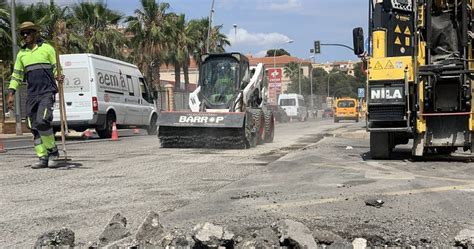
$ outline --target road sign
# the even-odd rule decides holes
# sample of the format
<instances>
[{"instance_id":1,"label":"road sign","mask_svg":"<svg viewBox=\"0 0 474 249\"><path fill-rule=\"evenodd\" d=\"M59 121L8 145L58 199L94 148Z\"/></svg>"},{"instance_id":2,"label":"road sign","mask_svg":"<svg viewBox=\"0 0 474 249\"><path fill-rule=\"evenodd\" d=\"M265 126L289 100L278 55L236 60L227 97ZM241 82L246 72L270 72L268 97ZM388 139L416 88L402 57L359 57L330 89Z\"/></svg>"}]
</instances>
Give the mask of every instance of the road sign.
<instances>
[{"instance_id":1,"label":"road sign","mask_svg":"<svg viewBox=\"0 0 474 249\"><path fill-rule=\"evenodd\" d=\"M358 98L364 98L365 96L365 88L358 88Z\"/></svg>"},{"instance_id":2,"label":"road sign","mask_svg":"<svg viewBox=\"0 0 474 249\"><path fill-rule=\"evenodd\" d=\"M282 69L280 68L270 68L272 69L268 69L267 71L269 83L281 83L282 81Z\"/></svg>"}]
</instances>

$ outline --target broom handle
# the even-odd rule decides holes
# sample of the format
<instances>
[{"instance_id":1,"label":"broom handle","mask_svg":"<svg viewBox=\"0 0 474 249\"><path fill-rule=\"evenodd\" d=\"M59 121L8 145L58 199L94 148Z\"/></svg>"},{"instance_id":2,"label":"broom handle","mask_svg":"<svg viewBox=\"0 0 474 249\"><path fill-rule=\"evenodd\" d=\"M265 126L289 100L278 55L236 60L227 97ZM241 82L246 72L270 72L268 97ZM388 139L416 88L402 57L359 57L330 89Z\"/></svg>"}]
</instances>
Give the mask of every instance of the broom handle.
<instances>
[{"instance_id":1,"label":"broom handle","mask_svg":"<svg viewBox=\"0 0 474 249\"><path fill-rule=\"evenodd\" d=\"M60 117L61 131L61 136L63 152L65 157L66 162L67 160L67 152L65 142L65 133L67 129L66 114L65 106L64 93L64 82L58 84L59 100ZM56 55L56 64L57 76L61 76L62 74L62 69L59 56L59 51L57 47L58 42L57 40L57 36L55 36L55 43L54 41L55 46L54 47Z\"/></svg>"}]
</instances>

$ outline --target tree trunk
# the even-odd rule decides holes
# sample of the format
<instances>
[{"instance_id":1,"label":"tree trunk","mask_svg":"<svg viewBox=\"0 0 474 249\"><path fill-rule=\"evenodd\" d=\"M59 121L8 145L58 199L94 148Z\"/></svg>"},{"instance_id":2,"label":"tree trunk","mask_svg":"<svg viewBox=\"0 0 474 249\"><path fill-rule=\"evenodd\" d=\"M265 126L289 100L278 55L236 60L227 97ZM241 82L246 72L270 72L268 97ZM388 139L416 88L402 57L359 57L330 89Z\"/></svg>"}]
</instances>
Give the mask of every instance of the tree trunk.
<instances>
[{"instance_id":1,"label":"tree trunk","mask_svg":"<svg viewBox=\"0 0 474 249\"><path fill-rule=\"evenodd\" d=\"M153 90L153 91L157 91L158 89L154 81L153 76L153 66L152 66L149 64L148 63L146 74L146 79L149 85Z\"/></svg>"},{"instance_id":2,"label":"tree trunk","mask_svg":"<svg viewBox=\"0 0 474 249\"><path fill-rule=\"evenodd\" d=\"M185 85L185 91L188 91L189 83L189 66L188 62L184 64L183 69Z\"/></svg>"},{"instance_id":3,"label":"tree trunk","mask_svg":"<svg viewBox=\"0 0 474 249\"><path fill-rule=\"evenodd\" d=\"M155 61L153 69L154 83L156 84L157 90L158 92L161 88L161 78L160 71L161 63Z\"/></svg>"},{"instance_id":4,"label":"tree trunk","mask_svg":"<svg viewBox=\"0 0 474 249\"><path fill-rule=\"evenodd\" d=\"M180 83L181 79L180 75L181 73L181 69L179 64L175 64L174 66L175 76L175 89L180 89Z\"/></svg>"}]
</instances>

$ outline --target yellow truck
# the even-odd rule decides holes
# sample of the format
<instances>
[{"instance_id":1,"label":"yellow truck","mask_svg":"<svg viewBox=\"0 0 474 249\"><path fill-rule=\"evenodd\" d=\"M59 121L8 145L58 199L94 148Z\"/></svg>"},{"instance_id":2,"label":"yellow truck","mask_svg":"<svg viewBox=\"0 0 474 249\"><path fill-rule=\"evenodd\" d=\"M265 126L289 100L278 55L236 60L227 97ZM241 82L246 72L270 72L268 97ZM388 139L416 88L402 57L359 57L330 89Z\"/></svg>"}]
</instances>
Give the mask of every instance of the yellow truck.
<instances>
[{"instance_id":1,"label":"yellow truck","mask_svg":"<svg viewBox=\"0 0 474 249\"><path fill-rule=\"evenodd\" d=\"M334 122L337 123L341 120L354 120L355 122L359 122L359 115L360 117L359 111L358 100L354 98L344 97L345 98L340 98L336 99L334 109L335 109L334 116Z\"/></svg>"}]
</instances>

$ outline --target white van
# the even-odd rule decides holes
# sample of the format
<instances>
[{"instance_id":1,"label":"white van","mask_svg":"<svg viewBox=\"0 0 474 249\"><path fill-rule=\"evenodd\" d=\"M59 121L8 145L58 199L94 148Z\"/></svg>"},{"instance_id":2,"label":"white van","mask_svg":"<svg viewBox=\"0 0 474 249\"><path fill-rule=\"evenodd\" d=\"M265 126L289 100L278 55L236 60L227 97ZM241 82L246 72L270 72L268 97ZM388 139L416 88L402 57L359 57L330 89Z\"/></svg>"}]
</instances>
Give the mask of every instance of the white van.
<instances>
[{"instance_id":1,"label":"white van","mask_svg":"<svg viewBox=\"0 0 474 249\"><path fill-rule=\"evenodd\" d=\"M278 103L285 111L287 115L291 118L295 118L299 120L300 121L306 121L308 116L307 109L303 96L298 94L290 93L292 94L283 94L279 95L278 99Z\"/></svg>"},{"instance_id":2,"label":"white van","mask_svg":"<svg viewBox=\"0 0 474 249\"><path fill-rule=\"evenodd\" d=\"M137 66L121 61L102 56L91 54L68 54L59 56L65 78L64 85L66 112L68 128L81 132L94 127L101 138L110 138L112 134L112 125L115 121L118 128L138 127L147 129L149 135L156 134L157 130L157 113L153 96L149 90L143 76ZM54 113L53 127L55 131L60 130L59 99L57 95Z\"/></svg>"}]
</instances>

